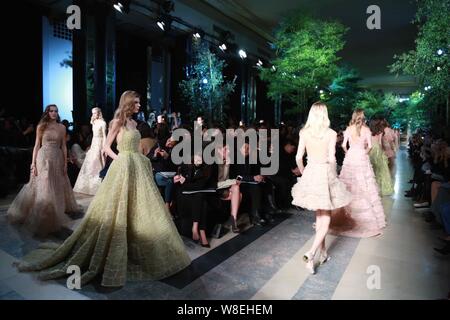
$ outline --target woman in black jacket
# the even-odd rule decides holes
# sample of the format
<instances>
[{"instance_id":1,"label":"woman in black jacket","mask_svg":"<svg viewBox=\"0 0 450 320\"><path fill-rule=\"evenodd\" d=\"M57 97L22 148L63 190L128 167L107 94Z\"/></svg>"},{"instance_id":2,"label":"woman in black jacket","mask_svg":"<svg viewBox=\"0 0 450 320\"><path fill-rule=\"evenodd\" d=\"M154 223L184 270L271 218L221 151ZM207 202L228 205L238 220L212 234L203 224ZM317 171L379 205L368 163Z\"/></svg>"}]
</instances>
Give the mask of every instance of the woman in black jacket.
<instances>
[{"instance_id":1,"label":"woman in black jacket","mask_svg":"<svg viewBox=\"0 0 450 320\"><path fill-rule=\"evenodd\" d=\"M206 200L207 192L203 191L210 189L215 191L215 186L210 186L211 180L211 166L205 165L202 161L201 156L194 156L193 164L182 165L180 168L179 174L174 177L174 183L179 184L179 188L177 198L177 202L178 208L182 208L180 215L185 217L189 215L192 220L192 239L196 242L200 242L201 246L209 248L210 246L206 236L207 220L207 204Z\"/></svg>"}]
</instances>

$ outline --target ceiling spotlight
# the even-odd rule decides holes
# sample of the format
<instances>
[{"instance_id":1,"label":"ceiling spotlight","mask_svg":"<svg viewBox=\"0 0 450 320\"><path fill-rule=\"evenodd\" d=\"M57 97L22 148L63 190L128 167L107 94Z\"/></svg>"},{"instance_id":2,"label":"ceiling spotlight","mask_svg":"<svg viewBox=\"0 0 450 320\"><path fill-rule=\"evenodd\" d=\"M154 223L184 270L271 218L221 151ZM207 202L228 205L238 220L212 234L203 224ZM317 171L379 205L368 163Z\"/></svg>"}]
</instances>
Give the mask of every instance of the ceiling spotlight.
<instances>
[{"instance_id":1,"label":"ceiling spotlight","mask_svg":"<svg viewBox=\"0 0 450 320\"><path fill-rule=\"evenodd\" d=\"M157 22L157 26L162 30L166 32L169 32L171 28L172 21L172 17L169 15L163 14L159 16Z\"/></svg>"},{"instance_id":2,"label":"ceiling spotlight","mask_svg":"<svg viewBox=\"0 0 450 320\"><path fill-rule=\"evenodd\" d=\"M324 90L320 90L319 93L322 94L324 93Z\"/></svg>"},{"instance_id":3,"label":"ceiling spotlight","mask_svg":"<svg viewBox=\"0 0 450 320\"><path fill-rule=\"evenodd\" d=\"M443 50L442 49L438 49L437 52L438 55L442 55L443 54Z\"/></svg>"},{"instance_id":4,"label":"ceiling spotlight","mask_svg":"<svg viewBox=\"0 0 450 320\"><path fill-rule=\"evenodd\" d=\"M123 13L122 8L123 10L123 6L122 3L118 2L120 3L115 3L113 6L118 12Z\"/></svg>"},{"instance_id":5,"label":"ceiling spotlight","mask_svg":"<svg viewBox=\"0 0 450 320\"><path fill-rule=\"evenodd\" d=\"M209 81L205 78L202 80L203 84L207 84L208 82Z\"/></svg>"},{"instance_id":6,"label":"ceiling spotlight","mask_svg":"<svg viewBox=\"0 0 450 320\"><path fill-rule=\"evenodd\" d=\"M258 67L262 67L263 65L263 63L259 58L258 61L256 64Z\"/></svg>"},{"instance_id":7,"label":"ceiling spotlight","mask_svg":"<svg viewBox=\"0 0 450 320\"><path fill-rule=\"evenodd\" d=\"M157 24L160 29L164 31L165 31L165 23L162 21L158 21Z\"/></svg>"},{"instance_id":8,"label":"ceiling spotlight","mask_svg":"<svg viewBox=\"0 0 450 320\"><path fill-rule=\"evenodd\" d=\"M201 37L201 35L197 32L193 34L193 37L197 39L200 39Z\"/></svg>"},{"instance_id":9,"label":"ceiling spotlight","mask_svg":"<svg viewBox=\"0 0 450 320\"><path fill-rule=\"evenodd\" d=\"M226 47L225 43L222 44L218 47L223 51L227 50L227 45Z\"/></svg>"},{"instance_id":10,"label":"ceiling spotlight","mask_svg":"<svg viewBox=\"0 0 450 320\"><path fill-rule=\"evenodd\" d=\"M128 13L130 9L130 1L128 0L124 0L120 1L114 1L114 2L113 6L115 10L121 13Z\"/></svg>"},{"instance_id":11,"label":"ceiling spotlight","mask_svg":"<svg viewBox=\"0 0 450 320\"><path fill-rule=\"evenodd\" d=\"M243 59L247 58L247 55L245 51L241 49L240 49L238 53L239 53L239 56Z\"/></svg>"},{"instance_id":12,"label":"ceiling spotlight","mask_svg":"<svg viewBox=\"0 0 450 320\"><path fill-rule=\"evenodd\" d=\"M439 71L442 69L439 65L437 68L438 72Z\"/></svg>"},{"instance_id":13,"label":"ceiling spotlight","mask_svg":"<svg viewBox=\"0 0 450 320\"><path fill-rule=\"evenodd\" d=\"M276 72L277 68L273 65L271 68L272 71L275 72Z\"/></svg>"}]
</instances>

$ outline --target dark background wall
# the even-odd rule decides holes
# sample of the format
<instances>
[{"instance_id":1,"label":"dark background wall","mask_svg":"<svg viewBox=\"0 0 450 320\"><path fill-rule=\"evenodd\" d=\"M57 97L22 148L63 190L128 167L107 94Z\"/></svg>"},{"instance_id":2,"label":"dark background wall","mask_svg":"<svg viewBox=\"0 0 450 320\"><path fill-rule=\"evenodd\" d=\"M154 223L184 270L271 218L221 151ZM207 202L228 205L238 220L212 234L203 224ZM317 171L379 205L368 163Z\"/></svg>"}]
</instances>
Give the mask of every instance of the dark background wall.
<instances>
[{"instance_id":1,"label":"dark background wall","mask_svg":"<svg viewBox=\"0 0 450 320\"><path fill-rule=\"evenodd\" d=\"M27 3L13 2L9 1L2 4L2 14L0 20L0 39L2 39L2 45L0 63L0 67L3 83L2 97L0 101L0 108L6 108L7 114L17 116L25 116L34 121L38 121L42 112L42 15L44 12L37 7ZM20 15L15 15L11 16L11 12L20 12Z\"/></svg>"}]
</instances>

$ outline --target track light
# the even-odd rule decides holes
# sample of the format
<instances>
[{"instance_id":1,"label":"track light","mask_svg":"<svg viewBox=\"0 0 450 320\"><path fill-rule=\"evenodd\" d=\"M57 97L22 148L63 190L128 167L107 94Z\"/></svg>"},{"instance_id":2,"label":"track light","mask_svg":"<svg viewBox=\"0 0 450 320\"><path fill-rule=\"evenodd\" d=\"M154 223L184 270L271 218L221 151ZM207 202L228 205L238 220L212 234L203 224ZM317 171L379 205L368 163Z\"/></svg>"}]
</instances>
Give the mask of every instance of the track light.
<instances>
[{"instance_id":1,"label":"track light","mask_svg":"<svg viewBox=\"0 0 450 320\"><path fill-rule=\"evenodd\" d=\"M442 49L438 49L437 52L438 55L442 55L443 54L443 50Z\"/></svg>"},{"instance_id":2,"label":"track light","mask_svg":"<svg viewBox=\"0 0 450 320\"><path fill-rule=\"evenodd\" d=\"M263 65L263 63L259 58L258 61L256 64L258 67L262 67Z\"/></svg>"},{"instance_id":3,"label":"track light","mask_svg":"<svg viewBox=\"0 0 450 320\"><path fill-rule=\"evenodd\" d=\"M239 53L239 56L243 59L247 58L247 53L242 49L240 49L238 53Z\"/></svg>"},{"instance_id":4,"label":"track light","mask_svg":"<svg viewBox=\"0 0 450 320\"><path fill-rule=\"evenodd\" d=\"M165 31L165 25L164 21L158 21L157 24L160 29L164 31Z\"/></svg>"},{"instance_id":5,"label":"track light","mask_svg":"<svg viewBox=\"0 0 450 320\"><path fill-rule=\"evenodd\" d=\"M114 1L114 2L113 6L115 10L121 13L129 13L130 9L130 1L128 0L123 0L119 1Z\"/></svg>"},{"instance_id":6,"label":"track light","mask_svg":"<svg viewBox=\"0 0 450 320\"><path fill-rule=\"evenodd\" d=\"M171 16L163 14L164 15L159 16L159 17L156 24L162 30L166 32L170 31L172 20Z\"/></svg>"},{"instance_id":7,"label":"track light","mask_svg":"<svg viewBox=\"0 0 450 320\"><path fill-rule=\"evenodd\" d=\"M193 37L197 39L200 39L201 37L201 35L197 32L193 34Z\"/></svg>"},{"instance_id":8,"label":"track light","mask_svg":"<svg viewBox=\"0 0 450 320\"><path fill-rule=\"evenodd\" d=\"M227 47L225 43L222 44L218 47L223 51L227 50Z\"/></svg>"},{"instance_id":9,"label":"track light","mask_svg":"<svg viewBox=\"0 0 450 320\"><path fill-rule=\"evenodd\" d=\"M276 65L275 67L274 64L271 68L272 71L275 72L277 71Z\"/></svg>"}]
</instances>

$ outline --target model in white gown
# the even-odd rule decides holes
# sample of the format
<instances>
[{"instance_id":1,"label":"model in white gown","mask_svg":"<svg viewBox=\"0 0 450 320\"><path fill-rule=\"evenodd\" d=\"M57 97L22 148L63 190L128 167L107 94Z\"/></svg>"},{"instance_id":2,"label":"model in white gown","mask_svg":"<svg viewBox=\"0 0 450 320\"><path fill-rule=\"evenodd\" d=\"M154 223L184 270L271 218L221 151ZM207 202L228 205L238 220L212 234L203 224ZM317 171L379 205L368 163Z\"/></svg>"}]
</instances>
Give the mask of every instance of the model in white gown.
<instances>
[{"instance_id":1,"label":"model in white gown","mask_svg":"<svg viewBox=\"0 0 450 320\"><path fill-rule=\"evenodd\" d=\"M91 195L95 195L101 182L99 175L105 164L105 160L103 154L102 149L106 141L106 123L102 117L101 110L95 107L92 111L93 115L91 120L93 135L91 146L87 153L74 187L74 192Z\"/></svg>"}]
</instances>

